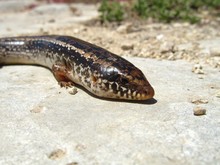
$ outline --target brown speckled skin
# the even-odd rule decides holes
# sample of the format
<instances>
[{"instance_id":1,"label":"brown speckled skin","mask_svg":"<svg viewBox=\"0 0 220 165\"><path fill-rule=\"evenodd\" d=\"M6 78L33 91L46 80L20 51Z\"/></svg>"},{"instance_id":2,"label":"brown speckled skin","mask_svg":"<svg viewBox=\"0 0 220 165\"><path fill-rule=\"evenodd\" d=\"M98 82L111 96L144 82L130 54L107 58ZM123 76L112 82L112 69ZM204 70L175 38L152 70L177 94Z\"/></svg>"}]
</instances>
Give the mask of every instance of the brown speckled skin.
<instances>
[{"instance_id":1,"label":"brown speckled skin","mask_svg":"<svg viewBox=\"0 0 220 165\"><path fill-rule=\"evenodd\" d=\"M92 44L70 36L63 36L52 35L48 36L28 36L22 37L0 38L0 64L38 64L50 68L58 81L74 82L84 87L97 96L107 98L137 100L144 100L152 98L154 95L154 91L142 72L132 64L126 60L102 48Z\"/></svg>"}]
</instances>

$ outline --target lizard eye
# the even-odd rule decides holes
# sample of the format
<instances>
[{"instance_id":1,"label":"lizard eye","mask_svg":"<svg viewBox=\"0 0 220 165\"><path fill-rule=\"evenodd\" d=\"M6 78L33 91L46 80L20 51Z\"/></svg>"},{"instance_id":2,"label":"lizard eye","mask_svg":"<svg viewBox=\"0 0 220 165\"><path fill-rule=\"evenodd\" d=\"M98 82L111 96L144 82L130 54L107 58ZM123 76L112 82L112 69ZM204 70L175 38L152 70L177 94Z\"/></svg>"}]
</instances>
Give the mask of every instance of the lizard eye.
<instances>
[{"instance_id":1,"label":"lizard eye","mask_svg":"<svg viewBox=\"0 0 220 165\"><path fill-rule=\"evenodd\" d=\"M118 79L119 75L114 73L110 75L109 74L108 79L110 81L116 81Z\"/></svg>"}]
</instances>

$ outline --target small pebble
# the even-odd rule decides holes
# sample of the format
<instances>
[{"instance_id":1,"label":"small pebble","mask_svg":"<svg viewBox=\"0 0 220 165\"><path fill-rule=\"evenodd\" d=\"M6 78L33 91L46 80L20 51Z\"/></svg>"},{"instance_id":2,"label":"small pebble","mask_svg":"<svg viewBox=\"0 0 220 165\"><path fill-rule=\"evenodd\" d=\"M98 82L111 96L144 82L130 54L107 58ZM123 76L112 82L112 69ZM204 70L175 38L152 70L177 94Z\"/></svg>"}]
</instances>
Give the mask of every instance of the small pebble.
<instances>
[{"instance_id":1,"label":"small pebble","mask_svg":"<svg viewBox=\"0 0 220 165\"><path fill-rule=\"evenodd\" d=\"M75 148L76 151L81 152L86 149L86 146L82 144L77 144Z\"/></svg>"},{"instance_id":2,"label":"small pebble","mask_svg":"<svg viewBox=\"0 0 220 165\"><path fill-rule=\"evenodd\" d=\"M204 74L203 68L201 64L195 64L192 69L192 73L193 72L197 74Z\"/></svg>"},{"instance_id":3,"label":"small pebble","mask_svg":"<svg viewBox=\"0 0 220 165\"><path fill-rule=\"evenodd\" d=\"M48 22L50 23L54 23L55 21L55 19L49 19Z\"/></svg>"},{"instance_id":4,"label":"small pebble","mask_svg":"<svg viewBox=\"0 0 220 165\"><path fill-rule=\"evenodd\" d=\"M78 92L76 87L72 87L68 88L68 93L71 93L69 94L74 95Z\"/></svg>"},{"instance_id":5,"label":"small pebble","mask_svg":"<svg viewBox=\"0 0 220 165\"><path fill-rule=\"evenodd\" d=\"M68 163L67 165L78 165L78 162L70 162L72 163Z\"/></svg>"},{"instance_id":6,"label":"small pebble","mask_svg":"<svg viewBox=\"0 0 220 165\"><path fill-rule=\"evenodd\" d=\"M172 42L165 42L161 44L160 48L160 52L162 53L173 52L174 50L174 43Z\"/></svg>"},{"instance_id":7,"label":"small pebble","mask_svg":"<svg viewBox=\"0 0 220 165\"><path fill-rule=\"evenodd\" d=\"M219 90L216 94L216 97L219 98L220 98L220 92Z\"/></svg>"},{"instance_id":8,"label":"small pebble","mask_svg":"<svg viewBox=\"0 0 220 165\"><path fill-rule=\"evenodd\" d=\"M73 32L75 34L77 34L81 31L78 29L74 29Z\"/></svg>"},{"instance_id":9,"label":"small pebble","mask_svg":"<svg viewBox=\"0 0 220 165\"><path fill-rule=\"evenodd\" d=\"M132 44L125 44L121 46L121 49L124 50L130 50L134 48L134 45Z\"/></svg>"},{"instance_id":10,"label":"small pebble","mask_svg":"<svg viewBox=\"0 0 220 165\"><path fill-rule=\"evenodd\" d=\"M162 40L164 37L164 35L162 34L160 34L156 36L157 41L158 40Z\"/></svg>"},{"instance_id":11,"label":"small pebble","mask_svg":"<svg viewBox=\"0 0 220 165\"><path fill-rule=\"evenodd\" d=\"M44 106L37 106L30 110L31 113L39 113L46 110L47 108Z\"/></svg>"},{"instance_id":12,"label":"small pebble","mask_svg":"<svg viewBox=\"0 0 220 165\"><path fill-rule=\"evenodd\" d=\"M58 149L52 152L51 153L48 157L50 159L54 160L59 159L65 156L66 152L60 149Z\"/></svg>"},{"instance_id":13,"label":"small pebble","mask_svg":"<svg viewBox=\"0 0 220 165\"><path fill-rule=\"evenodd\" d=\"M206 109L201 107L195 107L193 110L195 116L205 115L206 113Z\"/></svg>"},{"instance_id":14,"label":"small pebble","mask_svg":"<svg viewBox=\"0 0 220 165\"><path fill-rule=\"evenodd\" d=\"M129 33L131 30L132 24L130 23L126 23L128 24L124 24L118 27L116 31L119 33L124 34Z\"/></svg>"},{"instance_id":15,"label":"small pebble","mask_svg":"<svg viewBox=\"0 0 220 165\"><path fill-rule=\"evenodd\" d=\"M204 75L199 75L198 78L200 79L204 79Z\"/></svg>"},{"instance_id":16,"label":"small pebble","mask_svg":"<svg viewBox=\"0 0 220 165\"><path fill-rule=\"evenodd\" d=\"M7 31L11 31L11 28L7 27L6 29Z\"/></svg>"},{"instance_id":17,"label":"small pebble","mask_svg":"<svg viewBox=\"0 0 220 165\"><path fill-rule=\"evenodd\" d=\"M82 14L83 13L79 10L73 5L69 5L69 7L73 14L77 16L81 16Z\"/></svg>"},{"instance_id":18,"label":"small pebble","mask_svg":"<svg viewBox=\"0 0 220 165\"><path fill-rule=\"evenodd\" d=\"M204 99L192 99L191 102L195 104L207 104L208 102L208 100Z\"/></svg>"},{"instance_id":19,"label":"small pebble","mask_svg":"<svg viewBox=\"0 0 220 165\"><path fill-rule=\"evenodd\" d=\"M175 55L171 52L170 51L168 58L166 59L171 60L175 60Z\"/></svg>"},{"instance_id":20,"label":"small pebble","mask_svg":"<svg viewBox=\"0 0 220 165\"><path fill-rule=\"evenodd\" d=\"M211 48L210 52L211 51L210 55L211 54L213 56L220 56L220 48L218 47L215 47Z\"/></svg>"}]
</instances>

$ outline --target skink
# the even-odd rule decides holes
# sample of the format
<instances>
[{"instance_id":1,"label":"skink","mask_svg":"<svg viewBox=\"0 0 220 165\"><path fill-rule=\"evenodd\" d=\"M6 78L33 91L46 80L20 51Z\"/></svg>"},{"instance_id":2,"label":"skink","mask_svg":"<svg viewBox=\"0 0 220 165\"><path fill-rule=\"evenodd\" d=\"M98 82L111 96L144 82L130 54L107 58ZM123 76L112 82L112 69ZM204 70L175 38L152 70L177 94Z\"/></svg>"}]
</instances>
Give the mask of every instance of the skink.
<instances>
[{"instance_id":1,"label":"skink","mask_svg":"<svg viewBox=\"0 0 220 165\"><path fill-rule=\"evenodd\" d=\"M47 36L32 36L16 37L0 38L0 65L9 64L32 64L44 66L50 69L61 86L70 86L74 83L82 86L95 95L99 97L130 100L144 100L152 98L154 95L154 89L147 80L142 71L126 60L102 48L82 40L68 36L49 35Z\"/></svg>"}]
</instances>

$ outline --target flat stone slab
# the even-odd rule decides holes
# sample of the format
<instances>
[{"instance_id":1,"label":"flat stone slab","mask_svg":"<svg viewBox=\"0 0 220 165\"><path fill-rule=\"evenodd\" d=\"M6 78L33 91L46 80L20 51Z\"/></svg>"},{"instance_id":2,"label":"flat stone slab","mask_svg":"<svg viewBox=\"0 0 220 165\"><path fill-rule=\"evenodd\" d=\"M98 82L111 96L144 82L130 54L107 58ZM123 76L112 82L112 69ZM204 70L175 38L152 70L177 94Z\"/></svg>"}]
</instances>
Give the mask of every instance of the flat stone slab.
<instances>
[{"instance_id":1,"label":"flat stone slab","mask_svg":"<svg viewBox=\"0 0 220 165\"><path fill-rule=\"evenodd\" d=\"M20 35L29 35L38 33L42 34L43 33L47 33L48 29L56 27L61 27L59 28L66 27L78 23L87 21L97 17L98 15L97 7L94 5L75 3L71 5L59 3L57 4L42 4L35 0L25 1L20 2L16 0L12 0L10 1L0 1L0 36L3 37L13 36ZM30 8L34 5L37 6L32 9Z\"/></svg>"},{"instance_id":2,"label":"flat stone slab","mask_svg":"<svg viewBox=\"0 0 220 165\"><path fill-rule=\"evenodd\" d=\"M129 57L128 59L142 70L154 88L156 93L154 99L157 101L149 101L142 103L108 101L93 97L79 88L77 94L73 95L69 94L67 90L59 87L51 72L45 68L33 66L5 66L0 69L0 75L1 79L0 84L0 130L1 128L0 137L0 164L77 164L159 164L217 164L220 160L220 99L217 94L220 90L220 73L215 69L204 65L204 73L203 77L191 72L192 64L182 61L160 61L148 59ZM198 106L206 109L206 115L198 116L193 115L193 109ZM199 100L197 105L191 100Z\"/></svg>"}]
</instances>

